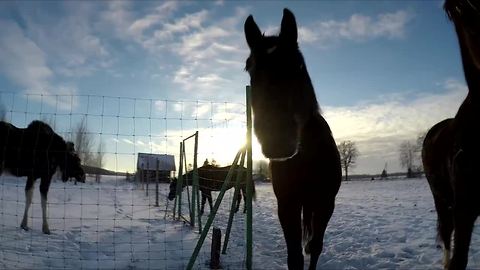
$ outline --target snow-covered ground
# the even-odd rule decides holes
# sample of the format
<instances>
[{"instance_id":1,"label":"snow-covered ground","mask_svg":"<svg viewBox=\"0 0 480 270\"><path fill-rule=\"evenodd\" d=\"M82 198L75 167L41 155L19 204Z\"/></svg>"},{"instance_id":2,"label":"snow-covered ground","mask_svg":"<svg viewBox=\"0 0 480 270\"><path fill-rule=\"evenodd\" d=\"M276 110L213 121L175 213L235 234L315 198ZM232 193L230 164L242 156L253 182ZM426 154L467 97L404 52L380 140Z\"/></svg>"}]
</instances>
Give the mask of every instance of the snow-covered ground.
<instances>
[{"instance_id":1,"label":"snow-covered ground","mask_svg":"<svg viewBox=\"0 0 480 270\"><path fill-rule=\"evenodd\" d=\"M2 175L0 179L0 269L81 268L123 269L127 268L184 269L199 236L197 230L172 219L171 210L165 213L168 185L160 184L160 207L155 207L154 185L150 185L150 196L146 198L144 190L122 178L104 177L99 185L92 180L76 186L71 183L53 182L49 196L49 216L51 235L44 235L41 231L41 210L37 183L29 223L31 230L26 232L19 228L24 208L24 179ZM343 182L337 199L336 208L326 233L324 251L320 258L318 269L441 269L442 250L437 247L435 230L436 216L431 195L425 179L408 180L368 181ZM286 269L286 249L276 213L276 203L270 183L257 184L257 199L254 203L254 253L253 264L255 269ZM240 212L235 218L227 254L221 257L222 266L226 269L241 269L245 259L244 236L244 216ZM473 234L468 269L480 269L480 229L478 225ZM220 227L224 234L232 192L228 192L214 225ZM208 268L210 241L208 237L196 263L196 268Z\"/></svg>"}]
</instances>

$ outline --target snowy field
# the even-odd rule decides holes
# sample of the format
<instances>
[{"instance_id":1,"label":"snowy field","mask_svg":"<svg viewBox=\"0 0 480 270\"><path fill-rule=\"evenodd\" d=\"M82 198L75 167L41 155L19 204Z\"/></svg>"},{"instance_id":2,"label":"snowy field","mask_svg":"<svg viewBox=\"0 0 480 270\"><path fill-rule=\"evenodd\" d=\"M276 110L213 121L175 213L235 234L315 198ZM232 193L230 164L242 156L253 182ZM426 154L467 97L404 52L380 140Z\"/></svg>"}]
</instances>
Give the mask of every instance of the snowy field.
<instances>
[{"instance_id":1,"label":"snowy field","mask_svg":"<svg viewBox=\"0 0 480 270\"><path fill-rule=\"evenodd\" d=\"M199 236L196 230L179 221L172 220L171 210L166 213L166 196L168 187L165 183L160 186L160 207L155 207L154 185L150 185L150 197L145 197L145 191L121 178L103 177L101 184L95 184L92 180L76 186L71 183L53 182L49 196L49 216L51 235L41 234L41 223L40 196L37 183L29 221L30 231L26 232L19 228L24 208L24 179L2 176L0 180L0 269L98 269L184 269ZM324 248L317 269L441 269L442 250L437 247L435 230L436 216L431 195L425 179L412 180L360 181L343 183L337 198L336 208L327 230ZM270 183L257 184L257 199L254 203L254 254L253 263L255 269L286 269L286 249L276 213L276 203ZM227 254L221 256L221 263L224 269L241 269L245 261L244 240L244 215L239 213L235 218ZM472 240L468 269L480 269L480 227L477 223ZM232 192L228 192L215 224L224 234ZM211 239L207 239L194 268L201 269L208 268L209 252Z\"/></svg>"}]
</instances>

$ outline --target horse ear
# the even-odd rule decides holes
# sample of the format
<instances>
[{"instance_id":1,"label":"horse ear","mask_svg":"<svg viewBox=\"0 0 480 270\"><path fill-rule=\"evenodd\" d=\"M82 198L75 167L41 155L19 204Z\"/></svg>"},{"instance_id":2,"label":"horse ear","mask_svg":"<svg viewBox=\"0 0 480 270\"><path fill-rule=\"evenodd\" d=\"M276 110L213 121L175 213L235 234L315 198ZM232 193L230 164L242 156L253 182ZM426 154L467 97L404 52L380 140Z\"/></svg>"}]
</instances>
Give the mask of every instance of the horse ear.
<instances>
[{"instance_id":1,"label":"horse ear","mask_svg":"<svg viewBox=\"0 0 480 270\"><path fill-rule=\"evenodd\" d=\"M283 16L281 24L281 28L279 36L280 40L287 43L288 44L297 44L297 39L298 37L296 20L292 12L289 10L285 8L283 11Z\"/></svg>"},{"instance_id":2,"label":"horse ear","mask_svg":"<svg viewBox=\"0 0 480 270\"><path fill-rule=\"evenodd\" d=\"M252 50L256 45L261 38L262 36L260 30L254 20L252 15L249 15L245 22L244 26L244 30L246 38L247 43L250 49Z\"/></svg>"}]
</instances>

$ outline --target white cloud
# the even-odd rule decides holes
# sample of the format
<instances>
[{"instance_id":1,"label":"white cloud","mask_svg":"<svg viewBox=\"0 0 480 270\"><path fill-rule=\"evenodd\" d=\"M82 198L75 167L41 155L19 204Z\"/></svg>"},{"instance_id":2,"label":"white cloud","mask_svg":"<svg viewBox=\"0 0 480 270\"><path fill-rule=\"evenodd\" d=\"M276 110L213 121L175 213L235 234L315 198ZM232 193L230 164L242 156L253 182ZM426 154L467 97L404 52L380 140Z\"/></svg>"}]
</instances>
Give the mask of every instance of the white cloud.
<instances>
[{"instance_id":1,"label":"white cloud","mask_svg":"<svg viewBox=\"0 0 480 270\"><path fill-rule=\"evenodd\" d=\"M242 63L247 53L241 25L248 14L248 10L244 8L236 8L233 14L214 21L209 18L217 17L217 9L207 10L205 9L185 14L172 20L169 15L176 9L173 7L161 17L158 12L150 13L135 20L135 15L127 5L111 5L108 12L103 13L104 20L116 25L116 29L129 29L127 35L153 55L165 59L167 53L180 61L177 68L172 70L172 81L183 90L188 92L196 90L196 94L200 99L211 96L214 91L231 87L232 80L225 79L231 77L232 67L238 69L238 73L241 73ZM114 14L118 14L128 22L116 20Z\"/></svg>"},{"instance_id":2,"label":"white cloud","mask_svg":"<svg viewBox=\"0 0 480 270\"><path fill-rule=\"evenodd\" d=\"M112 58L110 53L104 40L96 33L93 25L95 20L95 8L91 3L81 2L67 3L61 6L64 14L59 15L54 20L47 14L40 12L33 12L34 9L21 9L21 14L22 18L25 22L25 33L36 45L44 51L47 57L47 61L52 70L58 75L69 76L82 76L89 75L98 70L106 68L112 65Z\"/></svg>"},{"instance_id":3,"label":"white cloud","mask_svg":"<svg viewBox=\"0 0 480 270\"><path fill-rule=\"evenodd\" d=\"M0 51L3 51L0 55L0 65L3 74L5 74L15 82L23 87L30 89L41 89L48 85L48 80L52 77L53 73L46 63L46 55L36 44L26 37L21 29L16 23L9 21L0 21Z\"/></svg>"},{"instance_id":4,"label":"white cloud","mask_svg":"<svg viewBox=\"0 0 480 270\"><path fill-rule=\"evenodd\" d=\"M210 112L211 114L212 106L211 104L203 104L195 106L195 109L193 110L192 117L197 118L202 118L206 117Z\"/></svg>"},{"instance_id":5,"label":"white cloud","mask_svg":"<svg viewBox=\"0 0 480 270\"><path fill-rule=\"evenodd\" d=\"M132 35L138 38L142 37L144 31L154 26L161 24L171 13L177 9L178 3L174 1L167 1L153 9L153 12L141 18L134 21L128 26L127 31ZM123 13L124 11L116 6L113 6L113 11L117 13Z\"/></svg>"},{"instance_id":6,"label":"white cloud","mask_svg":"<svg viewBox=\"0 0 480 270\"><path fill-rule=\"evenodd\" d=\"M167 40L171 40L175 34L181 33L185 33L193 29L197 29L201 28L203 23L208 17L208 11L203 10L190 14L188 14L172 23L165 23L162 29L155 31L151 40L147 40L143 43L148 44L153 44Z\"/></svg>"},{"instance_id":7,"label":"white cloud","mask_svg":"<svg viewBox=\"0 0 480 270\"><path fill-rule=\"evenodd\" d=\"M299 43L308 43L316 45L320 47L327 47L336 42L343 40L363 41L381 37L389 39L394 39L403 38L405 35L407 23L412 19L413 15L404 10L400 10L396 12L379 14L376 18L354 13L348 20L343 21L339 20L318 21L306 26L299 26ZM274 31L273 27L270 31Z\"/></svg>"},{"instance_id":8,"label":"white cloud","mask_svg":"<svg viewBox=\"0 0 480 270\"><path fill-rule=\"evenodd\" d=\"M134 21L133 16L135 15L130 12L133 2L125 1L109 1L107 4L107 9L101 12L100 17L101 23L105 29L110 29L116 37L121 38L125 38L125 34L130 26Z\"/></svg>"},{"instance_id":9,"label":"white cloud","mask_svg":"<svg viewBox=\"0 0 480 270\"><path fill-rule=\"evenodd\" d=\"M415 140L418 135L426 131L436 123L446 118L454 117L460 105L467 93L467 86L455 80L446 80L441 86L443 92L432 94L423 94L409 101L402 95L394 95L391 99L350 107L323 107L324 115L327 120L338 143L344 140L351 140L357 142L361 154L358 165L359 172L378 173L383 169L384 162L388 160L391 171L399 171L398 154L398 147L403 140Z\"/></svg>"},{"instance_id":10,"label":"white cloud","mask_svg":"<svg viewBox=\"0 0 480 270\"><path fill-rule=\"evenodd\" d=\"M59 98L55 95L70 95L76 92L75 87L65 86L53 85L52 81L54 76L54 72L47 64L47 55L37 44L27 37L17 23L10 21L0 20L0 55L0 71L9 79L28 93L36 93L31 98L40 100L60 109L67 109L72 106L76 106L76 101L69 102L62 98Z\"/></svg>"},{"instance_id":11,"label":"white cloud","mask_svg":"<svg viewBox=\"0 0 480 270\"><path fill-rule=\"evenodd\" d=\"M135 143L132 141L128 139L122 139L122 141L128 144L134 145Z\"/></svg>"}]
</instances>

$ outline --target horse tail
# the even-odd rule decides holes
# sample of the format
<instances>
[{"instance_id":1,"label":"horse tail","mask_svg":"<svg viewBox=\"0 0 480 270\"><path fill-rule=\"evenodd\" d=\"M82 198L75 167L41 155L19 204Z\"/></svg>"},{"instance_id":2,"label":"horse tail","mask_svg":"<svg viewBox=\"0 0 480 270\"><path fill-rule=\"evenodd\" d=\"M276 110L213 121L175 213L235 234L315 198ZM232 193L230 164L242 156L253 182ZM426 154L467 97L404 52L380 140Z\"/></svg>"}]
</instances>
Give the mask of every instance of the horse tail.
<instances>
[{"instance_id":1,"label":"horse tail","mask_svg":"<svg viewBox=\"0 0 480 270\"><path fill-rule=\"evenodd\" d=\"M311 239L313 234L312 221L313 212L310 208L303 206L303 240L305 244L306 242L305 248L305 252L306 254L310 254L310 252L309 243Z\"/></svg>"}]
</instances>

